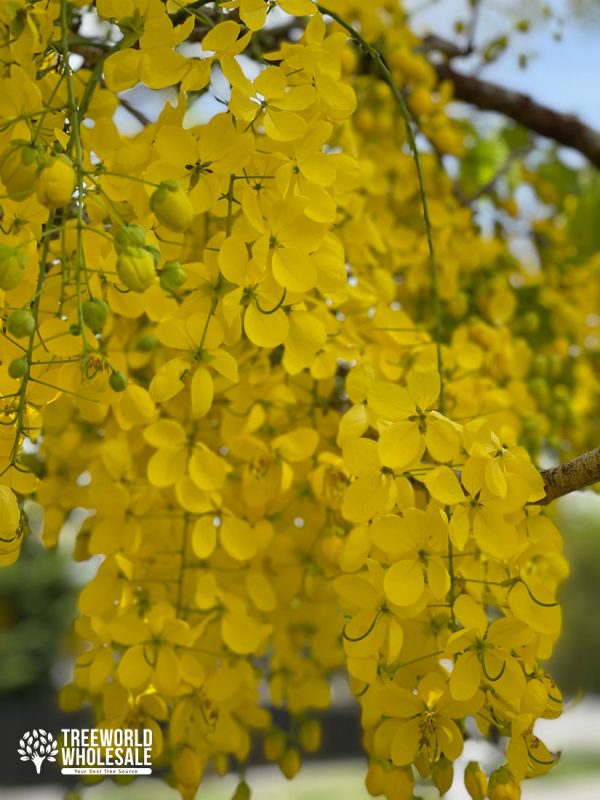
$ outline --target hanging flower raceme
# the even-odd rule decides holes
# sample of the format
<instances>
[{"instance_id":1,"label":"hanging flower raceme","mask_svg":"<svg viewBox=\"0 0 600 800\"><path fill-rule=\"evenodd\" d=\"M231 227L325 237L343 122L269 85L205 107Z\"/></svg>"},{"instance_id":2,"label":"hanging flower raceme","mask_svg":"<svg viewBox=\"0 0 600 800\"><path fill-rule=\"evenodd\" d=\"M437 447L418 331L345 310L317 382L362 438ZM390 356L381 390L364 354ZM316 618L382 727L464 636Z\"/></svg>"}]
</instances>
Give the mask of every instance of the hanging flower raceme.
<instances>
[{"instance_id":1,"label":"hanging flower raceme","mask_svg":"<svg viewBox=\"0 0 600 800\"><path fill-rule=\"evenodd\" d=\"M499 237L485 238L470 209L459 203L437 157L421 156L430 230L424 230L418 175L402 121L404 95L438 154L462 154L463 130L444 112L452 92L437 82L398 4L331 0L331 18L310 0L232 0L222 3L99 0L95 2L3 3L0 14L3 73L0 79L0 299L3 319L0 374L0 564L16 561L35 501L44 509L43 543L54 548L74 508L90 512L75 537L74 560L101 563L80 594L74 679L60 694L65 709L92 704L100 727L151 728L154 758L183 797L193 798L208 767L222 774L248 760L254 738L261 738L265 755L290 779L320 743L319 713L331 703L331 678L344 668L362 713L370 793L412 798L417 770L443 793L451 785L470 717L483 737L506 736L506 764L488 777L472 762L464 772L465 785L472 798L517 796L519 781L545 772L556 760L534 733L536 720L560 715L563 698L544 667L562 625L555 592L567 573L559 532L538 506L545 488L533 460L550 441L586 442L597 385L593 360L598 298L595 262L582 269L584 290L554 264L539 285ZM268 705L287 709L292 724L279 728ZM240 779L234 798L248 800L249 784ZM287 14L283 28L271 26L276 8ZM383 51L371 66L371 40Z\"/></svg>"}]
</instances>

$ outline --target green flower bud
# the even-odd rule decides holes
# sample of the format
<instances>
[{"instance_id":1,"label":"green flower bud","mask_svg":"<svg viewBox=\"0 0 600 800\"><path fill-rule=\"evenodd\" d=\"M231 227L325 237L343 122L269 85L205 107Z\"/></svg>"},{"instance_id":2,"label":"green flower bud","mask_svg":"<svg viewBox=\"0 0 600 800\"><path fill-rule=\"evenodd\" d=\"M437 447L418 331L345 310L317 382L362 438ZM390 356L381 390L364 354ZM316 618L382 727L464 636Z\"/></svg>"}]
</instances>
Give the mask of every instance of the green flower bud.
<instances>
[{"instance_id":1,"label":"green flower bud","mask_svg":"<svg viewBox=\"0 0 600 800\"><path fill-rule=\"evenodd\" d=\"M156 336L152 334L146 334L139 339L136 346L136 350L142 352L149 352L156 348L159 342Z\"/></svg>"},{"instance_id":2,"label":"green flower bud","mask_svg":"<svg viewBox=\"0 0 600 800\"><path fill-rule=\"evenodd\" d=\"M20 201L30 196L34 191L37 172L42 156L37 147L21 142L12 142L10 147L0 157L0 178L6 190L7 195L12 199Z\"/></svg>"},{"instance_id":3,"label":"green flower bud","mask_svg":"<svg viewBox=\"0 0 600 800\"><path fill-rule=\"evenodd\" d=\"M112 389L116 392L121 392L125 390L128 382L127 378L123 372L119 371L115 371L110 374L109 383Z\"/></svg>"},{"instance_id":4,"label":"green flower bud","mask_svg":"<svg viewBox=\"0 0 600 800\"><path fill-rule=\"evenodd\" d=\"M118 256L116 266L117 272L122 283L128 288L135 292L142 293L146 291L155 279L156 274L154 261L151 255L144 248L134 247L129 247Z\"/></svg>"},{"instance_id":5,"label":"green flower bud","mask_svg":"<svg viewBox=\"0 0 600 800\"><path fill-rule=\"evenodd\" d=\"M26 358L19 358L13 360L9 365L8 369L8 373L11 378L16 379L22 378L26 374L28 370L28 362Z\"/></svg>"},{"instance_id":6,"label":"green flower bud","mask_svg":"<svg viewBox=\"0 0 600 800\"><path fill-rule=\"evenodd\" d=\"M113 237L113 244L118 254L130 247L143 247L145 243L146 230L141 225L135 224L122 226L117 229Z\"/></svg>"},{"instance_id":7,"label":"green flower bud","mask_svg":"<svg viewBox=\"0 0 600 800\"><path fill-rule=\"evenodd\" d=\"M26 264L26 258L23 252L19 249L2 244L0 244L0 289L7 291L16 287L21 281L25 274Z\"/></svg>"},{"instance_id":8,"label":"green flower bud","mask_svg":"<svg viewBox=\"0 0 600 800\"><path fill-rule=\"evenodd\" d=\"M68 204L71 199L75 186L75 171L71 159L61 155L48 161L38 172L36 186L37 197L40 203L50 209L62 207Z\"/></svg>"},{"instance_id":9,"label":"green flower bud","mask_svg":"<svg viewBox=\"0 0 600 800\"><path fill-rule=\"evenodd\" d=\"M35 330L36 325L34 317L29 312L24 309L18 309L9 316L7 323L7 331L13 336L18 339L31 336Z\"/></svg>"},{"instance_id":10,"label":"green flower bud","mask_svg":"<svg viewBox=\"0 0 600 800\"><path fill-rule=\"evenodd\" d=\"M81 333L81 327L78 323L74 323L69 326L69 333L73 336L79 336Z\"/></svg>"},{"instance_id":11,"label":"green flower bud","mask_svg":"<svg viewBox=\"0 0 600 800\"><path fill-rule=\"evenodd\" d=\"M160 273L159 280L161 288L166 292L174 292L184 284L187 279L187 274L181 265L179 261L170 261L165 263Z\"/></svg>"},{"instance_id":12,"label":"green flower bud","mask_svg":"<svg viewBox=\"0 0 600 800\"><path fill-rule=\"evenodd\" d=\"M182 232L188 229L192 222L194 214L191 203L187 195L178 183L174 181L163 181L150 197L150 207L159 222L170 230L177 232Z\"/></svg>"},{"instance_id":13,"label":"green flower bud","mask_svg":"<svg viewBox=\"0 0 600 800\"><path fill-rule=\"evenodd\" d=\"M109 315L109 306L102 300L97 298L93 298L82 303L82 317L86 326L91 329L94 334L100 333L103 329Z\"/></svg>"},{"instance_id":14,"label":"green flower bud","mask_svg":"<svg viewBox=\"0 0 600 800\"><path fill-rule=\"evenodd\" d=\"M144 249L152 256L155 266L157 266L160 259L160 250L152 245L144 245Z\"/></svg>"}]
</instances>

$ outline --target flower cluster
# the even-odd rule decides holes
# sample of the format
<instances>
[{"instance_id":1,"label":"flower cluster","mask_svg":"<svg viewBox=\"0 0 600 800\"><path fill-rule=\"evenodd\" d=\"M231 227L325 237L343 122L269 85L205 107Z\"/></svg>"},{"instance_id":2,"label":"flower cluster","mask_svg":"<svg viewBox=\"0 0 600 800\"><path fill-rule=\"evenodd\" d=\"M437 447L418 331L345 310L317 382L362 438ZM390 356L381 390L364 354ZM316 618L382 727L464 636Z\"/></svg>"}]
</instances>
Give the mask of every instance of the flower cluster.
<instances>
[{"instance_id":1,"label":"flower cluster","mask_svg":"<svg viewBox=\"0 0 600 800\"><path fill-rule=\"evenodd\" d=\"M543 668L562 624L554 592L566 572L558 531L536 503L545 493L533 460L552 436L584 445L589 432L582 421L598 390L592 368L598 320L574 318L574 309L598 296L546 287L517 262L500 236L485 237L432 153L416 161L404 97L437 152L461 157L466 146L460 127L444 113L452 88L438 84L396 2L331 1L330 15L310 0L233 0L229 2L16 0L0 7L2 63L0 117L0 299L2 304L0 563L15 561L27 524L24 499L43 506L43 543L54 548L74 509L88 510L73 547L75 560L97 559L98 571L80 593L76 630L81 644L72 681L60 694L66 709L92 703L100 725L152 728L155 763L184 797L193 797L207 768L223 773L248 757L253 737L262 736L266 756L293 778L305 753L319 749L320 729L314 714L331 704L330 677L345 666L360 705L370 765L366 783L373 794L410 798L416 769L446 789L466 735L507 735L506 767L490 778L489 793L549 769L554 760L532 731L536 719L560 714L561 695ZM565 412L559 418L540 387L540 358L555 371L551 388ZM523 336L522 321L538 301L546 303L534 340ZM472 765L464 777L472 797L483 797L488 779ZM285 707L291 719L286 731L274 725L267 706ZM351 34L353 24L365 41L381 41L384 63ZM161 109L154 115L133 103L137 89Z\"/></svg>"},{"instance_id":2,"label":"flower cluster","mask_svg":"<svg viewBox=\"0 0 600 800\"><path fill-rule=\"evenodd\" d=\"M340 432L344 466L351 479L341 501L341 514L355 526L341 544L339 562L345 573L333 581L347 616L342 635L349 677L362 706L367 746L372 755L370 784L390 797L411 797L414 778L410 764L437 783L463 750L464 719L472 716L484 736L494 728L510 738L506 753L511 774L518 781L547 771L555 761L532 732L535 719L560 714L561 695L541 666L560 630L561 618L554 590L566 571L558 531L534 503L544 497L544 484L523 448L502 442L481 419L462 425L439 413L440 379L436 370L409 371L406 387L363 377L353 396L354 404L342 420ZM399 769L407 793L395 789Z\"/></svg>"}]
</instances>

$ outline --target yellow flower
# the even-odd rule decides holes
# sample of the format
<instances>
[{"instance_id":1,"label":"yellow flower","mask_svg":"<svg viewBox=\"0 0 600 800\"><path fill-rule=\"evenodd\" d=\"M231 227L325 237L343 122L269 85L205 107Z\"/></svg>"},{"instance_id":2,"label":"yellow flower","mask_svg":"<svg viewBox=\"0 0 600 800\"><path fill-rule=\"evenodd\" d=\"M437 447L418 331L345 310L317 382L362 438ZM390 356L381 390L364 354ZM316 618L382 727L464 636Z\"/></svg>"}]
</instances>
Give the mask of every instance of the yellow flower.
<instances>
[{"instance_id":1,"label":"yellow flower","mask_svg":"<svg viewBox=\"0 0 600 800\"><path fill-rule=\"evenodd\" d=\"M440 392L440 378L437 372L410 370L407 380L407 388L383 382L377 383L370 389L367 398L368 405L381 421L379 425L380 434L378 448L381 461L399 473L415 465L422 459L426 447L432 459L440 462L450 462L458 455L459 437L457 426L437 411L429 409L437 402Z\"/></svg>"},{"instance_id":2,"label":"yellow flower","mask_svg":"<svg viewBox=\"0 0 600 800\"><path fill-rule=\"evenodd\" d=\"M543 774L549 771L557 762L558 756L551 754L543 742L533 734L533 726L535 719L532 714L520 714L511 721L511 737L506 749L506 756L508 765L516 781L521 781L525 778Z\"/></svg>"},{"instance_id":3,"label":"yellow flower","mask_svg":"<svg viewBox=\"0 0 600 800\"><path fill-rule=\"evenodd\" d=\"M312 253L318 250L325 231L323 226L305 216L304 210L309 201L299 197L284 201L274 207L269 207L263 213L256 200L248 192L244 196L244 212L259 235L252 247L252 258L261 270L271 269L274 278L281 287L294 292L305 292L315 285L317 278L317 268Z\"/></svg>"},{"instance_id":4,"label":"yellow flower","mask_svg":"<svg viewBox=\"0 0 600 800\"><path fill-rule=\"evenodd\" d=\"M393 663L399 656L402 650L404 638L401 610L389 603L383 591L384 571L375 561L368 562L369 572L352 575L346 575L336 578L334 586L342 601L344 609L351 617L344 627L342 636L347 659L347 668L351 675L367 684L373 683L376 677L380 653L388 664Z\"/></svg>"},{"instance_id":5,"label":"yellow flower","mask_svg":"<svg viewBox=\"0 0 600 800\"><path fill-rule=\"evenodd\" d=\"M155 158L144 173L144 179L153 182L169 181L176 177L184 188L194 214L205 212L214 206L221 194L228 191L230 175L241 174L252 154L252 139L249 133L237 130L234 118L231 114L217 114L206 125L187 130L175 125L164 125L158 130L154 143ZM175 214L176 230L185 230ZM186 203L186 216L191 220ZM158 219L168 226L157 214ZM176 195L181 201L181 194Z\"/></svg>"},{"instance_id":6,"label":"yellow flower","mask_svg":"<svg viewBox=\"0 0 600 800\"><path fill-rule=\"evenodd\" d=\"M362 522L387 513L391 512L398 496L398 489L393 471L385 464L381 463L376 442L363 438L350 438L343 443L344 464L349 474L355 476L344 493L341 510L344 518L352 522ZM357 406L358 414L354 414L352 408L345 417L350 426L354 425L354 417L362 416L361 407ZM366 426L361 418L358 418L358 429L361 433Z\"/></svg>"},{"instance_id":7,"label":"yellow flower","mask_svg":"<svg viewBox=\"0 0 600 800\"><path fill-rule=\"evenodd\" d=\"M523 507L523 501L519 491L515 497L509 495L504 499L487 488L484 469L475 469L469 460L462 472L460 484L452 469L442 465L436 468L423 478L423 482L433 497L441 503L453 506L449 529L449 534L454 545L460 550L464 549L472 531L477 546L485 553L499 559L509 558L515 554L519 543L518 531L516 525L506 519L507 515L515 512Z\"/></svg>"},{"instance_id":8,"label":"yellow flower","mask_svg":"<svg viewBox=\"0 0 600 800\"><path fill-rule=\"evenodd\" d=\"M409 606L419 602L426 590L435 601L443 598L450 587L450 578L442 556L447 554L448 544L448 529L447 522L442 512L434 508L427 512L414 508L405 509L402 516L390 515L375 521L371 527L371 534L375 545L385 552L391 554L393 562L386 573L384 581L384 590L391 603L401 606Z\"/></svg>"},{"instance_id":9,"label":"yellow flower","mask_svg":"<svg viewBox=\"0 0 600 800\"><path fill-rule=\"evenodd\" d=\"M455 618L466 628L451 635L446 645L447 654L456 658L449 682L450 693L456 700L468 700L477 692L481 684L491 684L497 693L515 702L522 697L526 684L523 669L517 657L532 640L533 632L521 621L506 617L498 619L489 624L485 610L467 595L463 594L454 603Z\"/></svg>"},{"instance_id":10,"label":"yellow flower","mask_svg":"<svg viewBox=\"0 0 600 800\"><path fill-rule=\"evenodd\" d=\"M194 417L202 417L207 415L213 403L214 389L212 370L234 384L238 379L237 363L230 353L219 346L223 339L223 331L216 317L203 313L189 315L186 320L170 318L162 322L157 329L157 335L162 344L170 348L183 351L183 354L168 360L157 370L150 384L149 390L152 400L162 403L177 395L184 387L184 379L190 374L189 388L191 401L191 412Z\"/></svg>"},{"instance_id":11,"label":"yellow flower","mask_svg":"<svg viewBox=\"0 0 600 800\"><path fill-rule=\"evenodd\" d=\"M188 625L182 620L176 618L175 609L166 604L156 604L144 620L133 614L127 614L121 617L117 617L109 623L108 630L113 641L127 647L120 660L117 672L119 682L126 688L138 690L146 687L150 682L159 691L169 693L176 691L181 679L181 668L176 649L192 645L193 635Z\"/></svg>"},{"instance_id":12,"label":"yellow flower","mask_svg":"<svg viewBox=\"0 0 600 800\"><path fill-rule=\"evenodd\" d=\"M249 257L246 245L241 236L233 235L222 242L217 259L220 272L234 288L224 296L222 303L224 317L231 326L243 313L243 328L250 341L261 347L275 347L285 340L289 332L289 318L280 303L282 297L281 288L271 276L265 274Z\"/></svg>"},{"instance_id":13,"label":"yellow flower","mask_svg":"<svg viewBox=\"0 0 600 800\"><path fill-rule=\"evenodd\" d=\"M396 766L412 764L420 753L429 761L436 761L443 753L451 762L459 757L463 748L463 740L460 730L454 720L475 713L483 703L483 696L480 691L469 701L460 702L453 700L448 692L445 680L439 674L429 673L419 683L415 694L394 684L382 689L376 694L376 703L381 712L388 718L380 724L375 733L374 747L377 752L384 757L389 757Z\"/></svg>"}]
</instances>

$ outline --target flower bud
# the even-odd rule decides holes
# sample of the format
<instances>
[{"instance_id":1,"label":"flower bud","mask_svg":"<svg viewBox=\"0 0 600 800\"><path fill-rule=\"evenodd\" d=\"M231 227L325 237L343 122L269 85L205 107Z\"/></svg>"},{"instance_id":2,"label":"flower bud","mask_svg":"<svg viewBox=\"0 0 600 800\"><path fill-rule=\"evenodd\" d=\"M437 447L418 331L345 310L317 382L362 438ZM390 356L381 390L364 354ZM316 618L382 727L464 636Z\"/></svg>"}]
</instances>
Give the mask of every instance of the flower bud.
<instances>
[{"instance_id":1,"label":"flower bud","mask_svg":"<svg viewBox=\"0 0 600 800\"><path fill-rule=\"evenodd\" d=\"M155 266L157 266L160 260L160 250L152 245L144 245L143 248L152 256Z\"/></svg>"},{"instance_id":2,"label":"flower bud","mask_svg":"<svg viewBox=\"0 0 600 800\"><path fill-rule=\"evenodd\" d=\"M443 755L432 765L431 772L432 780L435 786L438 790L441 796L448 792L452 785L454 776L454 770L452 762Z\"/></svg>"},{"instance_id":3,"label":"flower bud","mask_svg":"<svg viewBox=\"0 0 600 800\"><path fill-rule=\"evenodd\" d=\"M384 782L384 793L388 800L412 800L414 788L414 775L411 767L401 767L393 769L385 775Z\"/></svg>"},{"instance_id":4,"label":"flower bud","mask_svg":"<svg viewBox=\"0 0 600 800\"><path fill-rule=\"evenodd\" d=\"M300 769L301 765L301 761L299 751L295 748L288 748L284 753L279 763L281 771L285 777L289 780L293 779Z\"/></svg>"},{"instance_id":5,"label":"flower bud","mask_svg":"<svg viewBox=\"0 0 600 800\"><path fill-rule=\"evenodd\" d=\"M4 485L0 485L0 540L9 539L16 533L20 522L20 511L16 497L12 489Z\"/></svg>"},{"instance_id":6,"label":"flower bud","mask_svg":"<svg viewBox=\"0 0 600 800\"><path fill-rule=\"evenodd\" d=\"M91 329L94 334L100 333L104 327L109 315L109 307L103 300L96 298L92 298L82 303L82 315L83 321L87 327Z\"/></svg>"},{"instance_id":7,"label":"flower bud","mask_svg":"<svg viewBox=\"0 0 600 800\"><path fill-rule=\"evenodd\" d=\"M35 330L36 324L35 319L30 312L24 309L17 309L7 318L7 332L17 339L19 339L31 336Z\"/></svg>"},{"instance_id":8,"label":"flower bud","mask_svg":"<svg viewBox=\"0 0 600 800\"><path fill-rule=\"evenodd\" d=\"M420 752L414 760L414 765L417 770L419 774L422 778L428 778L431 773L431 766L429 760L425 758L423 754Z\"/></svg>"},{"instance_id":9,"label":"flower bud","mask_svg":"<svg viewBox=\"0 0 600 800\"><path fill-rule=\"evenodd\" d=\"M282 755L285 748L286 738L284 732L279 728L275 727L266 732L264 739L263 750L265 757L268 761L277 761Z\"/></svg>"},{"instance_id":10,"label":"flower bud","mask_svg":"<svg viewBox=\"0 0 600 800\"><path fill-rule=\"evenodd\" d=\"M28 362L26 358L19 358L12 360L8 367L8 373L11 378L16 379L22 378L27 372L28 368Z\"/></svg>"},{"instance_id":11,"label":"flower bud","mask_svg":"<svg viewBox=\"0 0 600 800\"><path fill-rule=\"evenodd\" d=\"M36 185L37 196L40 203L50 209L62 207L68 204L72 196L75 186L75 173L72 161L65 156L59 156L48 161L38 173Z\"/></svg>"},{"instance_id":12,"label":"flower bud","mask_svg":"<svg viewBox=\"0 0 600 800\"><path fill-rule=\"evenodd\" d=\"M464 777L464 781L465 787L472 800L484 800L487 789L487 779L478 762L474 761L470 761L465 768Z\"/></svg>"},{"instance_id":13,"label":"flower bud","mask_svg":"<svg viewBox=\"0 0 600 800\"><path fill-rule=\"evenodd\" d=\"M155 279L156 273L153 258L145 249L138 247L129 247L118 255L116 267L119 278L126 287L136 292L141 293L145 292Z\"/></svg>"},{"instance_id":14,"label":"flower bud","mask_svg":"<svg viewBox=\"0 0 600 800\"><path fill-rule=\"evenodd\" d=\"M42 157L39 150L30 144L13 142L0 158L0 177L9 197L14 200L24 200L34 192L37 172Z\"/></svg>"},{"instance_id":15,"label":"flower bud","mask_svg":"<svg viewBox=\"0 0 600 800\"><path fill-rule=\"evenodd\" d=\"M135 224L131 225L123 225L115 231L113 238L113 244L117 253L121 253L129 247L143 247L146 240L146 230L140 225Z\"/></svg>"},{"instance_id":16,"label":"flower bud","mask_svg":"<svg viewBox=\"0 0 600 800\"><path fill-rule=\"evenodd\" d=\"M385 781L385 772L381 764L377 762L371 762L368 767L365 779L365 785L367 790L371 796L376 797L384 793Z\"/></svg>"},{"instance_id":17,"label":"flower bud","mask_svg":"<svg viewBox=\"0 0 600 800\"><path fill-rule=\"evenodd\" d=\"M110 374L109 383L114 392L121 392L125 390L127 386L127 378L123 372L119 371L115 371Z\"/></svg>"},{"instance_id":18,"label":"flower bud","mask_svg":"<svg viewBox=\"0 0 600 800\"><path fill-rule=\"evenodd\" d=\"M521 794L521 790L511 771L507 767L503 766L491 773L488 785L488 796L489 800L520 800Z\"/></svg>"},{"instance_id":19,"label":"flower bud","mask_svg":"<svg viewBox=\"0 0 600 800\"><path fill-rule=\"evenodd\" d=\"M4 244L0 244L0 289L7 291L13 289L20 283L25 274L26 264L26 259L24 253L20 250Z\"/></svg>"},{"instance_id":20,"label":"flower bud","mask_svg":"<svg viewBox=\"0 0 600 800\"><path fill-rule=\"evenodd\" d=\"M187 279L187 274L178 261L170 261L165 263L165 264L160 272L159 280L161 288L166 292L174 292L184 284Z\"/></svg>"},{"instance_id":21,"label":"flower bud","mask_svg":"<svg viewBox=\"0 0 600 800\"><path fill-rule=\"evenodd\" d=\"M158 346L159 342L158 338L153 334L149 333L142 336L138 341L136 345L135 349L140 352L150 352Z\"/></svg>"},{"instance_id":22,"label":"flower bud","mask_svg":"<svg viewBox=\"0 0 600 800\"><path fill-rule=\"evenodd\" d=\"M192 790L195 792L201 780L202 772L200 761L196 753L191 747L185 746L176 754L173 763L173 772L177 783L188 792Z\"/></svg>"},{"instance_id":23,"label":"flower bud","mask_svg":"<svg viewBox=\"0 0 600 800\"><path fill-rule=\"evenodd\" d=\"M250 800L251 796L251 791L249 786L245 781L241 781L238 785L232 797L232 800Z\"/></svg>"},{"instance_id":24,"label":"flower bud","mask_svg":"<svg viewBox=\"0 0 600 800\"><path fill-rule=\"evenodd\" d=\"M308 753L316 752L319 748L321 743L321 726L318 720L314 719L307 719L301 724L298 735L298 740L301 747Z\"/></svg>"},{"instance_id":25,"label":"flower bud","mask_svg":"<svg viewBox=\"0 0 600 800\"><path fill-rule=\"evenodd\" d=\"M20 520L20 512L16 497L11 488L0 484L0 566L6 566L15 562L18 558L22 541L22 534L19 528Z\"/></svg>"},{"instance_id":26,"label":"flower bud","mask_svg":"<svg viewBox=\"0 0 600 800\"><path fill-rule=\"evenodd\" d=\"M150 207L159 222L166 227L175 232L182 232L188 229L192 222L194 214L191 203L186 193L176 181L163 181L152 194L150 200Z\"/></svg>"}]
</instances>

